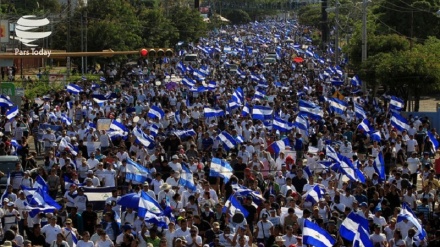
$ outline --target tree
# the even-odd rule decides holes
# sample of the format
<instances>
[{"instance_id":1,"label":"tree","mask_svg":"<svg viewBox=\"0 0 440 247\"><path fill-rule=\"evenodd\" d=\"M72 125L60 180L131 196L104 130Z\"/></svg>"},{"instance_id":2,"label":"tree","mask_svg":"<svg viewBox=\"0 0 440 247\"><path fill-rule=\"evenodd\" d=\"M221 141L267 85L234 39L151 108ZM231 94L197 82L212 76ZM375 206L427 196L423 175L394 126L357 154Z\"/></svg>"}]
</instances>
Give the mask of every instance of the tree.
<instances>
[{"instance_id":1,"label":"tree","mask_svg":"<svg viewBox=\"0 0 440 247\"><path fill-rule=\"evenodd\" d=\"M138 18L140 19L142 27L141 32L143 47L172 47L174 41L179 39L179 32L172 22L164 16L162 11L158 9L148 9L144 8L141 12Z\"/></svg>"},{"instance_id":2,"label":"tree","mask_svg":"<svg viewBox=\"0 0 440 247\"><path fill-rule=\"evenodd\" d=\"M225 13L225 17L232 22L230 23L236 25L238 24L241 24L250 22L251 20L249 15L246 11L239 9L234 9Z\"/></svg>"},{"instance_id":3,"label":"tree","mask_svg":"<svg viewBox=\"0 0 440 247\"><path fill-rule=\"evenodd\" d=\"M177 43L179 40L183 41L192 42L196 41L201 37L205 36L207 31L207 26L203 19L198 11L192 8L186 7L180 7L176 6L176 7L171 8L170 12L173 15L168 18L172 21L171 22L178 32L178 40L169 40L173 43Z\"/></svg>"}]
</instances>

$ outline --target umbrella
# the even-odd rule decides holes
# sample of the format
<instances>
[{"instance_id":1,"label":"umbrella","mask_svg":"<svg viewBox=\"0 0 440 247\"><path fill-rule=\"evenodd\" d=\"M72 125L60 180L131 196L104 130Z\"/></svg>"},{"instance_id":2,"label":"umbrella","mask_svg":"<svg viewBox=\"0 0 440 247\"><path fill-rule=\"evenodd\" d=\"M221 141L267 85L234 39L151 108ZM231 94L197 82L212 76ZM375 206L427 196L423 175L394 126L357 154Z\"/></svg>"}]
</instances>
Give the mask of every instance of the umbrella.
<instances>
[{"instance_id":1,"label":"umbrella","mask_svg":"<svg viewBox=\"0 0 440 247\"><path fill-rule=\"evenodd\" d=\"M301 57L296 57L292 60L296 63L301 63L305 60Z\"/></svg>"},{"instance_id":2,"label":"umbrella","mask_svg":"<svg viewBox=\"0 0 440 247\"><path fill-rule=\"evenodd\" d=\"M117 204L128 208L137 208L139 205L140 196L136 193L132 193L122 196L117 202Z\"/></svg>"}]
</instances>

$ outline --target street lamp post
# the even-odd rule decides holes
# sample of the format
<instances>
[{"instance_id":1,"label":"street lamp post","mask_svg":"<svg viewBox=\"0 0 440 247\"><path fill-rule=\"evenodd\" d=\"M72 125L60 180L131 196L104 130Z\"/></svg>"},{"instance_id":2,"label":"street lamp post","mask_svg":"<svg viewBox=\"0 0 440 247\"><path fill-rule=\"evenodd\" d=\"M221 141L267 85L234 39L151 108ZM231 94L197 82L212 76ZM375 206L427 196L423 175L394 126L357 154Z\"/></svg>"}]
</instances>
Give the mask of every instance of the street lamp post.
<instances>
[{"instance_id":1,"label":"street lamp post","mask_svg":"<svg viewBox=\"0 0 440 247\"><path fill-rule=\"evenodd\" d=\"M367 60L367 0L363 0L362 5L362 54L361 61L364 62ZM365 80L362 84L362 91L365 92L367 88L367 86Z\"/></svg>"}]
</instances>

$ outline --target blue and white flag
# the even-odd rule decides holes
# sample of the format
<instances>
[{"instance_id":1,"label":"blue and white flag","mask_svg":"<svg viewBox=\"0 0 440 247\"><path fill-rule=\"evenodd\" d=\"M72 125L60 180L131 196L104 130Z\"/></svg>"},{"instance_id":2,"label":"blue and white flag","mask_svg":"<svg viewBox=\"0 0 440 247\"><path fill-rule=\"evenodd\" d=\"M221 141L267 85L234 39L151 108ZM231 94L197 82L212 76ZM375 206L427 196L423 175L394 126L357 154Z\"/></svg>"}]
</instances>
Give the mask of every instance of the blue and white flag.
<instances>
[{"instance_id":1,"label":"blue and white flag","mask_svg":"<svg viewBox=\"0 0 440 247\"><path fill-rule=\"evenodd\" d=\"M182 74L186 72L187 70L186 66L184 65L182 61L180 61L176 66L176 67Z\"/></svg>"},{"instance_id":2,"label":"blue and white flag","mask_svg":"<svg viewBox=\"0 0 440 247\"><path fill-rule=\"evenodd\" d=\"M307 201L312 202L312 204L317 204L321 198L323 198L322 192L321 191L321 187L320 189L319 185L316 185L313 187L302 196L306 202Z\"/></svg>"},{"instance_id":3,"label":"blue and white flag","mask_svg":"<svg viewBox=\"0 0 440 247\"><path fill-rule=\"evenodd\" d=\"M356 103L354 103L354 110L356 118L361 119L366 119L367 117L365 110L362 107L362 106Z\"/></svg>"},{"instance_id":4,"label":"blue and white flag","mask_svg":"<svg viewBox=\"0 0 440 247\"><path fill-rule=\"evenodd\" d=\"M9 193L7 187L10 185L12 185L11 182L10 172L9 171L6 177L7 178L6 181L6 188L4 190L2 195L0 199L1 201L2 203L6 197L7 199L9 195Z\"/></svg>"},{"instance_id":5,"label":"blue and white flag","mask_svg":"<svg viewBox=\"0 0 440 247\"><path fill-rule=\"evenodd\" d=\"M72 94L76 94L76 95L83 91L83 89L79 86L75 84L69 84L66 89L67 91L68 92Z\"/></svg>"},{"instance_id":6,"label":"blue and white flag","mask_svg":"<svg viewBox=\"0 0 440 247\"><path fill-rule=\"evenodd\" d=\"M362 81L360 79L358 75L356 75L352 77L351 82L352 86L357 87L361 86L362 85Z\"/></svg>"},{"instance_id":7,"label":"blue and white flag","mask_svg":"<svg viewBox=\"0 0 440 247\"><path fill-rule=\"evenodd\" d=\"M47 182L39 175L38 174L33 185L34 190L35 189L40 188L43 192L47 193L49 192L49 188Z\"/></svg>"},{"instance_id":8,"label":"blue and white flag","mask_svg":"<svg viewBox=\"0 0 440 247\"><path fill-rule=\"evenodd\" d=\"M374 247L373 243L370 238L369 232L364 228L360 226L359 226L358 230L355 234L353 241L353 247Z\"/></svg>"},{"instance_id":9,"label":"blue and white flag","mask_svg":"<svg viewBox=\"0 0 440 247\"><path fill-rule=\"evenodd\" d=\"M67 115L63 113L62 115L61 113L61 121L67 125L69 126L72 125L73 122L72 119L70 119Z\"/></svg>"},{"instance_id":10,"label":"blue and white flag","mask_svg":"<svg viewBox=\"0 0 440 247\"><path fill-rule=\"evenodd\" d=\"M119 122L115 120L113 120L110 126L110 130L112 130L120 132L128 132L128 130L126 126Z\"/></svg>"},{"instance_id":11,"label":"blue and white flag","mask_svg":"<svg viewBox=\"0 0 440 247\"><path fill-rule=\"evenodd\" d=\"M300 114L302 114L306 115L310 118L315 120L319 120L323 118L324 113L322 109L314 104L313 103L302 100L299 101L299 106Z\"/></svg>"},{"instance_id":12,"label":"blue and white flag","mask_svg":"<svg viewBox=\"0 0 440 247\"><path fill-rule=\"evenodd\" d=\"M347 102L344 101L336 98L330 98L329 100L329 104L331 112L332 112L336 114L342 115L344 114L346 110L348 105Z\"/></svg>"},{"instance_id":13,"label":"blue and white flag","mask_svg":"<svg viewBox=\"0 0 440 247\"><path fill-rule=\"evenodd\" d=\"M197 190L196 186L194 183L193 173L191 171L186 165L182 165L182 168L180 176L179 183L180 185L185 187L189 189L194 192Z\"/></svg>"},{"instance_id":14,"label":"blue and white flag","mask_svg":"<svg viewBox=\"0 0 440 247\"><path fill-rule=\"evenodd\" d=\"M182 82L182 84L190 88L191 88L195 87L196 83L197 82L192 79L187 77L184 77L181 82Z\"/></svg>"},{"instance_id":15,"label":"blue and white flag","mask_svg":"<svg viewBox=\"0 0 440 247\"><path fill-rule=\"evenodd\" d=\"M150 173L149 169L139 164L138 164L129 158L125 161L127 161L126 167L125 169L126 175L125 179L131 181L141 184L145 182L147 178Z\"/></svg>"},{"instance_id":16,"label":"blue and white flag","mask_svg":"<svg viewBox=\"0 0 440 247\"><path fill-rule=\"evenodd\" d=\"M144 133L139 127L135 127L132 132L136 137L137 141L143 145L148 148L150 148L154 147L155 143L154 144L154 139L153 139Z\"/></svg>"},{"instance_id":17,"label":"blue and white flag","mask_svg":"<svg viewBox=\"0 0 440 247\"><path fill-rule=\"evenodd\" d=\"M411 209L409 205L405 202L402 205L401 210L397 217L397 223L398 223L406 219L407 220L413 224L416 227L419 239L422 240L427 236L427 234L425 230L420 223L417 217Z\"/></svg>"},{"instance_id":18,"label":"blue and white flag","mask_svg":"<svg viewBox=\"0 0 440 247\"><path fill-rule=\"evenodd\" d=\"M316 247L332 247L336 242L334 238L325 230L321 228L316 224L312 222L307 219L304 220L303 233L303 243L306 244Z\"/></svg>"},{"instance_id":19,"label":"blue and white flag","mask_svg":"<svg viewBox=\"0 0 440 247\"><path fill-rule=\"evenodd\" d=\"M220 177L224 179L224 183L227 183L232 175L233 173L233 169L230 165L229 163L228 163L224 160L217 158L212 158L211 163L209 176L214 177Z\"/></svg>"},{"instance_id":20,"label":"blue and white flag","mask_svg":"<svg viewBox=\"0 0 440 247\"><path fill-rule=\"evenodd\" d=\"M206 75L200 71L198 70L194 70L193 74L196 80L200 81L204 81L206 77Z\"/></svg>"},{"instance_id":21,"label":"blue and white flag","mask_svg":"<svg viewBox=\"0 0 440 247\"><path fill-rule=\"evenodd\" d=\"M249 115L251 111L250 108L249 104L246 102L247 103L243 106L242 111L242 116L244 116L244 117Z\"/></svg>"},{"instance_id":22,"label":"blue and white flag","mask_svg":"<svg viewBox=\"0 0 440 247\"><path fill-rule=\"evenodd\" d=\"M98 105L103 106L104 103L108 101L108 97L107 99L104 95L100 94L93 94L92 97L93 101L95 101Z\"/></svg>"},{"instance_id":23,"label":"blue and white flag","mask_svg":"<svg viewBox=\"0 0 440 247\"><path fill-rule=\"evenodd\" d=\"M401 132L404 130L408 130L410 127L408 124L407 119L402 116L398 113L393 112L392 115L392 117L390 118L392 126L394 126L397 130Z\"/></svg>"},{"instance_id":24,"label":"blue and white flag","mask_svg":"<svg viewBox=\"0 0 440 247\"><path fill-rule=\"evenodd\" d=\"M19 112L19 110L18 106L15 106L11 108L6 112L6 117L7 119L11 119L17 116Z\"/></svg>"},{"instance_id":25,"label":"blue and white flag","mask_svg":"<svg viewBox=\"0 0 440 247\"><path fill-rule=\"evenodd\" d=\"M156 137L158 134L159 130L159 126L155 124L151 124L149 127L150 134L154 137Z\"/></svg>"},{"instance_id":26,"label":"blue and white flag","mask_svg":"<svg viewBox=\"0 0 440 247\"><path fill-rule=\"evenodd\" d=\"M187 130L178 130L174 131L174 134L180 138L181 139L196 135L196 133L193 129L189 129Z\"/></svg>"},{"instance_id":27,"label":"blue and white flag","mask_svg":"<svg viewBox=\"0 0 440 247\"><path fill-rule=\"evenodd\" d=\"M67 151L76 156L77 154L77 153L74 147L71 143L67 142L68 141L64 138L63 137L60 141L59 146L58 144L59 150L63 151Z\"/></svg>"},{"instance_id":28,"label":"blue and white flag","mask_svg":"<svg viewBox=\"0 0 440 247\"><path fill-rule=\"evenodd\" d=\"M271 107L267 107L258 105L255 105L252 110L252 118L264 121L265 120L272 119L272 116L273 110Z\"/></svg>"},{"instance_id":29,"label":"blue and white flag","mask_svg":"<svg viewBox=\"0 0 440 247\"><path fill-rule=\"evenodd\" d=\"M379 176L380 181L385 181L386 177L385 176L385 165L382 152L379 152L378 156L375 159L373 165L376 172Z\"/></svg>"},{"instance_id":30,"label":"blue and white flag","mask_svg":"<svg viewBox=\"0 0 440 247\"><path fill-rule=\"evenodd\" d=\"M213 108L208 107L204 107L204 117L206 118L217 117L221 117L225 115L225 113L222 109L217 107Z\"/></svg>"},{"instance_id":31,"label":"blue and white flag","mask_svg":"<svg viewBox=\"0 0 440 247\"><path fill-rule=\"evenodd\" d=\"M149 110L148 115L148 117L153 119L157 118L157 119L161 120L165 115L164 111L159 107L154 105L152 105Z\"/></svg>"},{"instance_id":32,"label":"blue and white flag","mask_svg":"<svg viewBox=\"0 0 440 247\"><path fill-rule=\"evenodd\" d=\"M433 134L428 129L427 134L428 138L429 136L429 143L430 141L432 145L431 152L433 154L435 154L439 147L439 143Z\"/></svg>"},{"instance_id":33,"label":"blue and white flag","mask_svg":"<svg viewBox=\"0 0 440 247\"><path fill-rule=\"evenodd\" d=\"M61 207L55 200L51 198L47 192L44 192L41 188L33 189L29 188L25 188L21 187L26 197L27 203L29 203L29 206L27 206L27 209L30 210L29 214L31 217L35 217L38 213L42 212L46 213L53 212L57 210L61 209Z\"/></svg>"},{"instance_id":34,"label":"blue and white flag","mask_svg":"<svg viewBox=\"0 0 440 247\"><path fill-rule=\"evenodd\" d=\"M145 222L155 225L156 227L160 227L163 229L168 229L168 225L166 220L166 216L159 216L149 212L148 210L145 215Z\"/></svg>"},{"instance_id":35,"label":"blue and white flag","mask_svg":"<svg viewBox=\"0 0 440 247\"><path fill-rule=\"evenodd\" d=\"M0 107L3 107L8 108L13 106L14 105L7 96L1 95L0 96Z\"/></svg>"},{"instance_id":36,"label":"blue and white flag","mask_svg":"<svg viewBox=\"0 0 440 247\"><path fill-rule=\"evenodd\" d=\"M139 201L138 216L144 219L148 212L158 215L162 214L163 211L159 203L153 198L142 190L141 193Z\"/></svg>"},{"instance_id":37,"label":"blue and white flag","mask_svg":"<svg viewBox=\"0 0 440 247\"><path fill-rule=\"evenodd\" d=\"M272 122L272 126L273 130L278 130L282 132L287 132L291 130L292 130L293 126L294 125L288 122L289 121L284 121L283 119L276 117L274 117Z\"/></svg>"},{"instance_id":38,"label":"blue and white flag","mask_svg":"<svg viewBox=\"0 0 440 247\"><path fill-rule=\"evenodd\" d=\"M304 137L308 137L309 135L309 130L308 132L309 127L309 124L307 119L300 115L298 115L295 120L295 125L297 129L297 132L302 133L300 134Z\"/></svg>"},{"instance_id":39,"label":"blue and white flag","mask_svg":"<svg viewBox=\"0 0 440 247\"><path fill-rule=\"evenodd\" d=\"M284 138L284 139L277 141L276 141L269 145L267 149L269 152L273 152L273 153L277 154L286 149L286 147L290 147L290 143L288 138Z\"/></svg>"},{"instance_id":40,"label":"blue and white flag","mask_svg":"<svg viewBox=\"0 0 440 247\"><path fill-rule=\"evenodd\" d=\"M174 118L176 123L180 123L181 121L180 112L178 111L176 111L174 115Z\"/></svg>"},{"instance_id":41,"label":"blue and white flag","mask_svg":"<svg viewBox=\"0 0 440 247\"><path fill-rule=\"evenodd\" d=\"M232 100L233 100L239 104L240 105L242 105L244 101L244 95L243 91L239 86L234 92L232 95Z\"/></svg>"},{"instance_id":42,"label":"blue and white flag","mask_svg":"<svg viewBox=\"0 0 440 247\"><path fill-rule=\"evenodd\" d=\"M245 218L248 217L249 213L242 205L235 196L236 195L231 195L228 200L227 200L223 209L223 213L227 213L228 210L230 215L234 215L235 213L240 212L244 215Z\"/></svg>"},{"instance_id":43,"label":"blue and white flag","mask_svg":"<svg viewBox=\"0 0 440 247\"><path fill-rule=\"evenodd\" d=\"M66 103L68 109L72 109L73 107L73 102L70 101Z\"/></svg>"},{"instance_id":44,"label":"blue and white flag","mask_svg":"<svg viewBox=\"0 0 440 247\"><path fill-rule=\"evenodd\" d=\"M227 152L228 151L231 149L235 148L237 145L237 143L234 137L227 132L226 131L222 131L217 137L218 141L219 139L223 144L223 145Z\"/></svg>"},{"instance_id":45,"label":"blue and white flag","mask_svg":"<svg viewBox=\"0 0 440 247\"><path fill-rule=\"evenodd\" d=\"M370 124L369 120L367 119L363 119L363 121L358 125L357 129L359 130L359 129L363 130L367 133L369 133L375 130L373 128Z\"/></svg>"},{"instance_id":46,"label":"blue and white flag","mask_svg":"<svg viewBox=\"0 0 440 247\"><path fill-rule=\"evenodd\" d=\"M106 78L102 76L101 75L100 80L101 82L105 82L106 80Z\"/></svg>"},{"instance_id":47,"label":"blue and white flag","mask_svg":"<svg viewBox=\"0 0 440 247\"><path fill-rule=\"evenodd\" d=\"M390 110L401 111L404 107L404 103L403 99L399 98L395 96L391 96L389 106Z\"/></svg>"},{"instance_id":48,"label":"blue and white flag","mask_svg":"<svg viewBox=\"0 0 440 247\"><path fill-rule=\"evenodd\" d=\"M356 232L358 231L359 227L363 228L369 231L369 227L368 220L360 215L354 212L350 212L347 216L342 223L339 229L340 235L345 239L352 242L355 237Z\"/></svg>"},{"instance_id":49,"label":"blue and white flag","mask_svg":"<svg viewBox=\"0 0 440 247\"><path fill-rule=\"evenodd\" d=\"M373 141L380 142L381 140L381 132L379 131L373 131L375 132L371 132L370 137L371 140Z\"/></svg>"}]
</instances>

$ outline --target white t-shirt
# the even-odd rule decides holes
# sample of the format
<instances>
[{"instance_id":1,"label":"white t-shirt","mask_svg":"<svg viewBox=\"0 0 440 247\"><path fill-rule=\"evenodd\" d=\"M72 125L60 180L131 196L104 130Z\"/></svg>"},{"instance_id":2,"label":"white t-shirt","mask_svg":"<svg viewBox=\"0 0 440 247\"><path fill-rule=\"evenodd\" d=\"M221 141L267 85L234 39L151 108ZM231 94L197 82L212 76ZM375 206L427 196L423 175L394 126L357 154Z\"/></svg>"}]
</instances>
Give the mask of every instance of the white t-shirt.
<instances>
[{"instance_id":1,"label":"white t-shirt","mask_svg":"<svg viewBox=\"0 0 440 247\"><path fill-rule=\"evenodd\" d=\"M62 232L62 230L60 226L58 225L53 226L49 224L47 225L46 225L41 229L41 233L46 235L46 243L50 244L57 239L57 234Z\"/></svg>"},{"instance_id":2,"label":"white t-shirt","mask_svg":"<svg viewBox=\"0 0 440 247\"><path fill-rule=\"evenodd\" d=\"M370 235L370 239L373 243L375 245L376 243L380 243L380 246L383 247L384 247L383 242L386 241L386 236L384 234L380 233L381 234L374 234Z\"/></svg>"},{"instance_id":3,"label":"white t-shirt","mask_svg":"<svg viewBox=\"0 0 440 247\"><path fill-rule=\"evenodd\" d=\"M185 232L184 230L183 232L182 228L179 229L174 232L173 237L174 238L178 238L183 237L187 238L185 237L190 236L190 230L188 226Z\"/></svg>"},{"instance_id":4,"label":"white t-shirt","mask_svg":"<svg viewBox=\"0 0 440 247\"><path fill-rule=\"evenodd\" d=\"M87 242L86 242L83 240L79 240L77 244L75 245L78 247L93 247L94 245L94 243L90 240Z\"/></svg>"},{"instance_id":5,"label":"white t-shirt","mask_svg":"<svg viewBox=\"0 0 440 247\"><path fill-rule=\"evenodd\" d=\"M269 238L271 236L271 232L270 230L273 226L273 224L269 221L265 222L259 221L257 224L258 229L258 234L257 238L261 239L264 238Z\"/></svg>"},{"instance_id":6,"label":"white t-shirt","mask_svg":"<svg viewBox=\"0 0 440 247\"><path fill-rule=\"evenodd\" d=\"M193 243L193 239L191 235L188 235L184 238L186 238L187 246L191 246ZM198 236L196 236L196 241L197 245L202 245L202 241L203 243L201 236L196 235Z\"/></svg>"}]
</instances>

